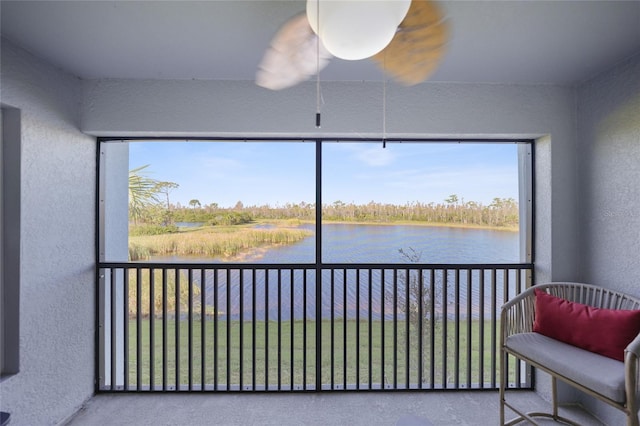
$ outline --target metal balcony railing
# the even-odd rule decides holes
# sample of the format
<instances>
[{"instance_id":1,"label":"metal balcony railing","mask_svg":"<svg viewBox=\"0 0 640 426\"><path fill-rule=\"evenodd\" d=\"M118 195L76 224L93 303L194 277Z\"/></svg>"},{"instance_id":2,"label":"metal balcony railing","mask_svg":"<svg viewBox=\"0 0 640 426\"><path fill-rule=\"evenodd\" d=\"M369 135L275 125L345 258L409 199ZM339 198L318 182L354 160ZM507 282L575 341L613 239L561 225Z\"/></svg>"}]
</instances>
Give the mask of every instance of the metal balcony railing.
<instances>
[{"instance_id":1,"label":"metal balcony railing","mask_svg":"<svg viewBox=\"0 0 640 426\"><path fill-rule=\"evenodd\" d=\"M376 390L497 389L499 309L502 303L532 284L533 264L228 264L100 263L98 269L97 391L267 391ZM532 388L530 368L511 359L508 380L512 388Z\"/></svg>"}]
</instances>

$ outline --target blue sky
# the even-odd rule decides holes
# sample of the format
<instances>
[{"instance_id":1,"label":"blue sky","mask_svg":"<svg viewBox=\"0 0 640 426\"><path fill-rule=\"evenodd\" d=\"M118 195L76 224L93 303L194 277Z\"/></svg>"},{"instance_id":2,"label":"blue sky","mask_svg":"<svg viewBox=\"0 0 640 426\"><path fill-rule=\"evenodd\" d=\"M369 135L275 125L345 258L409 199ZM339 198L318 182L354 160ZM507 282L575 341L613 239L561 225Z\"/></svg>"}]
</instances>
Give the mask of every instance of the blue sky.
<instances>
[{"instance_id":1,"label":"blue sky","mask_svg":"<svg viewBox=\"0 0 640 426\"><path fill-rule=\"evenodd\" d=\"M384 203L403 204L414 201L442 203L452 193L467 201L474 201L489 204L494 197L518 199L517 144L389 143L383 150L381 142L323 143L323 203L332 203L338 200L348 203L364 204L372 201ZM193 199L199 200L202 205L216 203L221 207L233 207L239 200L245 205L283 205L287 203L313 203L315 199L315 144L287 142L169 142L130 142L130 169L148 164L146 175L157 180L175 182L180 186L170 193L171 202L186 205Z\"/></svg>"}]
</instances>

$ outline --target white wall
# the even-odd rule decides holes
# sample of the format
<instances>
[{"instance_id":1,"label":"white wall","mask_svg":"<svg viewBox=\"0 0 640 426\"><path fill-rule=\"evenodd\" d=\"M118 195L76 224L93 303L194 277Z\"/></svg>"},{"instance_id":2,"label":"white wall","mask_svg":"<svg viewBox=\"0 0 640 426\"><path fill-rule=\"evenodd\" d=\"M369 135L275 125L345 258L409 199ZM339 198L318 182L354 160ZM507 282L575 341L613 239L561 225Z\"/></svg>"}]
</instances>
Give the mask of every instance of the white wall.
<instances>
[{"instance_id":1,"label":"white wall","mask_svg":"<svg viewBox=\"0 0 640 426\"><path fill-rule=\"evenodd\" d=\"M580 261L579 276L581 280L640 296L640 58L638 54L611 70L582 85L578 92L579 177ZM595 409L597 414L609 424L623 424L622 415L598 403Z\"/></svg>"},{"instance_id":2,"label":"white wall","mask_svg":"<svg viewBox=\"0 0 640 426\"><path fill-rule=\"evenodd\" d=\"M11 412L11 425L37 425L56 424L72 414L93 393L94 367L94 274L95 138L82 134L78 129L81 84L79 80L37 59L3 39L1 72L2 104L20 109L22 126L21 145L22 168L21 172L20 357L20 372L0 383L1 410Z\"/></svg>"}]
</instances>

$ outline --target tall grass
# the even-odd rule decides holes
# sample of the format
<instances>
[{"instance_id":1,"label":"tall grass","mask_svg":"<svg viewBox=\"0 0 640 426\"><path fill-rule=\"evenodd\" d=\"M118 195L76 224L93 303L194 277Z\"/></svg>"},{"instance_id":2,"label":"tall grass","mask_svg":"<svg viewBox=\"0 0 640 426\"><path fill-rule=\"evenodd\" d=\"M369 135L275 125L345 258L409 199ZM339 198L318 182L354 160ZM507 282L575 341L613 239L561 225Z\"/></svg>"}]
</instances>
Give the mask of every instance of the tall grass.
<instances>
[{"instance_id":1,"label":"tall grass","mask_svg":"<svg viewBox=\"0 0 640 426\"><path fill-rule=\"evenodd\" d=\"M201 301L200 297L201 291L199 285L189 285L187 271L177 269L165 271L157 269L152 271L148 270L139 270L140 276L137 276L137 271L133 269L128 272L129 276L127 292L128 298L129 317L134 317L138 311L138 302L140 306L139 313L144 318L150 317L152 306L154 316L162 315L165 304L167 312L176 312L176 304L181 312L187 312L189 306L192 306L192 314L197 315L201 313ZM206 314L213 315L213 307L205 306ZM152 279L153 281L153 292L150 291ZM153 303L150 302L153 294ZM175 285L179 280L179 286Z\"/></svg>"},{"instance_id":2,"label":"tall grass","mask_svg":"<svg viewBox=\"0 0 640 426\"><path fill-rule=\"evenodd\" d=\"M230 257L236 256L251 249L275 245L291 244L313 235L312 231L300 229L284 228L260 229L241 227L207 227L197 230L185 232L157 235L148 235L130 236L129 243L129 254L132 261L148 259L152 256L171 256Z\"/></svg>"}]
</instances>

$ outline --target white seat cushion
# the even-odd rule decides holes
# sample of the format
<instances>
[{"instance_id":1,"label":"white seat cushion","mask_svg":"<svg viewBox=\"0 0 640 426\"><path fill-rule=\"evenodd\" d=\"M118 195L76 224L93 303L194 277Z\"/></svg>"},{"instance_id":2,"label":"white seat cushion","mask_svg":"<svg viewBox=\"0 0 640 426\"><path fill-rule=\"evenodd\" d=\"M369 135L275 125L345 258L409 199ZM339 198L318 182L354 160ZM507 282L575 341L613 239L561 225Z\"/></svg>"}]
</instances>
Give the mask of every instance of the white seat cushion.
<instances>
[{"instance_id":1,"label":"white seat cushion","mask_svg":"<svg viewBox=\"0 0 640 426\"><path fill-rule=\"evenodd\" d=\"M621 403L625 402L624 363L553 339L538 333L520 333L507 338L505 346L511 350L526 357L535 362L614 401Z\"/></svg>"}]
</instances>

